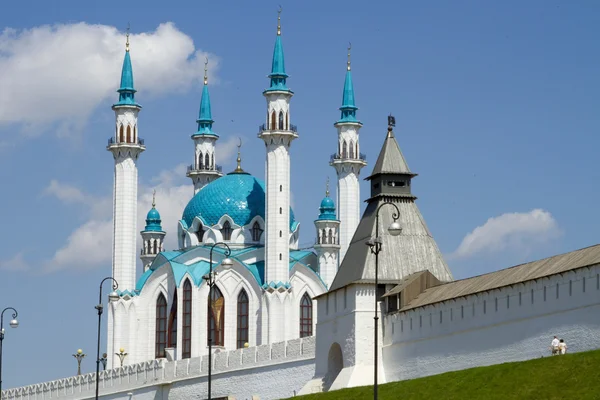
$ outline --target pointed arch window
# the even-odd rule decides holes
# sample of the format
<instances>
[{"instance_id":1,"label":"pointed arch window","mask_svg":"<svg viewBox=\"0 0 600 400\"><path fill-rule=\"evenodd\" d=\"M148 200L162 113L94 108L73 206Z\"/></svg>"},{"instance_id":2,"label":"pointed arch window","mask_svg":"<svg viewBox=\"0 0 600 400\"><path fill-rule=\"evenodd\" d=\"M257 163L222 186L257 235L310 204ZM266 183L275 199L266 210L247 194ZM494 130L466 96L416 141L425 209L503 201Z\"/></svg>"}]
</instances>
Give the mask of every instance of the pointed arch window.
<instances>
[{"instance_id":1,"label":"pointed arch window","mask_svg":"<svg viewBox=\"0 0 600 400\"><path fill-rule=\"evenodd\" d=\"M278 123L279 127L279 130L283 130L284 128L284 116L283 111L280 111L279 114L279 119Z\"/></svg>"},{"instance_id":2,"label":"pointed arch window","mask_svg":"<svg viewBox=\"0 0 600 400\"><path fill-rule=\"evenodd\" d=\"M359 157L358 142L358 140L355 145L355 152L356 158L360 158Z\"/></svg>"},{"instance_id":3,"label":"pointed arch window","mask_svg":"<svg viewBox=\"0 0 600 400\"><path fill-rule=\"evenodd\" d=\"M237 305L237 348L243 348L248 341L249 321L249 300L246 292L243 288L238 296Z\"/></svg>"},{"instance_id":4,"label":"pointed arch window","mask_svg":"<svg viewBox=\"0 0 600 400\"><path fill-rule=\"evenodd\" d=\"M191 358L191 330L192 308L192 287L189 279L186 279L183 287L182 322L182 358Z\"/></svg>"},{"instance_id":5,"label":"pointed arch window","mask_svg":"<svg viewBox=\"0 0 600 400\"><path fill-rule=\"evenodd\" d=\"M177 316L178 306L177 291L175 291L173 298L173 302L169 316L168 347L173 348L177 347Z\"/></svg>"},{"instance_id":6,"label":"pointed arch window","mask_svg":"<svg viewBox=\"0 0 600 400\"><path fill-rule=\"evenodd\" d=\"M203 160L204 160L203 154L201 151L198 157L198 169L204 169L204 164Z\"/></svg>"},{"instance_id":7,"label":"pointed arch window","mask_svg":"<svg viewBox=\"0 0 600 400\"><path fill-rule=\"evenodd\" d=\"M204 165L205 163L205 169L210 169L210 157L208 153L208 151L205 155L205 160Z\"/></svg>"},{"instance_id":8,"label":"pointed arch window","mask_svg":"<svg viewBox=\"0 0 600 400\"><path fill-rule=\"evenodd\" d=\"M155 342L155 358L165 358L165 350L167 342L167 302L165 297L162 293L157 297L156 308L156 312L155 323L156 327Z\"/></svg>"},{"instance_id":9,"label":"pointed arch window","mask_svg":"<svg viewBox=\"0 0 600 400\"><path fill-rule=\"evenodd\" d=\"M276 114L274 110L271 115L271 130L276 130Z\"/></svg>"},{"instance_id":10,"label":"pointed arch window","mask_svg":"<svg viewBox=\"0 0 600 400\"><path fill-rule=\"evenodd\" d=\"M333 232L332 229L329 229L328 236L328 240L329 244L334 244Z\"/></svg>"},{"instance_id":11,"label":"pointed arch window","mask_svg":"<svg viewBox=\"0 0 600 400\"><path fill-rule=\"evenodd\" d=\"M313 326L312 317L312 301L308 293L305 293L302 298L300 304L300 337L312 336L312 324Z\"/></svg>"},{"instance_id":12,"label":"pointed arch window","mask_svg":"<svg viewBox=\"0 0 600 400\"><path fill-rule=\"evenodd\" d=\"M120 143L124 142L124 129L122 124L119 128L119 136L118 140Z\"/></svg>"},{"instance_id":13,"label":"pointed arch window","mask_svg":"<svg viewBox=\"0 0 600 400\"><path fill-rule=\"evenodd\" d=\"M128 124L127 129L127 143L132 143L131 130L131 128Z\"/></svg>"},{"instance_id":14,"label":"pointed arch window","mask_svg":"<svg viewBox=\"0 0 600 400\"><path fill-rule=\"evenodd\" d=\"M287 130L291 129L289 127L289 113L290 112L286 113L286 128Z\"/></svg>"},{"instance_id":15,"label":"pointed arch window","mask_svg":"<svg viewBox=\"0 0 600 400\"><path fill-rule=\"evenodd\" d=\"M350 146L349 152L349 156L350 158L354 158L354 144L352 140L350 142L349 148Z\"/></svg>"},{"instance_id":16,"label":"pointed arch window","mask_svg":"<svg viewBox=\"0 0 600 400\"><path fill-rule=\"evenodd\" d=\"M212 153L211 156L211 169L215 169L214 153Z\"/></svg>"},{"instance_id":17,"label":"pointed arch window","mask_svg":"<svg viewBox=\"0 0 600 400\"><path fill-rule=\"evenodd\" d=\"M256 221L253 225L253 226L251 230L252 240L256 242L260 241L260 237L261 237L263 231L260 226L260 224Z\"/></svg>"},{"instance_id":18,"label":"pointed arch window","mask_svg":"<svg viewBox=\"0 0 600 400\"><path fill-rule=\"evenodd\" d=\"M327 236L326 231L324 228L322 231L322 243L325 244L327 243Z\"/></svg>"},{"instance_id":19,"label":"pointed arch window","mask_svg":"<svg viewBox=\"0 0 600 400\"><path fill-rule=\"evenodd\" d=\"M229 221L225 221L221 230L221 235L222 233L223 240L231 240L232 231L231 224L230 225Z\"/></svg>"},{"instance_id":20,"label":"pointed arch window","mask_svg":"<svg viewBox=\"0 0 600 400\"><path fill-rule=\"evenodd\" d=\"M347 144L345 140L343 141L342 150L342 158L347 158Z\"/></svg>"},{"instance_id":21,"label":"pointed arch window","mask_svg":"<svg viewBox=\"0 0 600 400\"><path fill-rule=\"evenodd\" d=\"M197 238L200 244L203 240L203 238L205 231L204 233L203 225L200 225L197 232L196 233Z\"/></svg>"},{"instance_id":22,"label":"pointed arch window","mask_svg":"<svg viewBox=\"0 0 600 400\"><path fill-rule=\"evenodd\" d=\"M134 125L133 132L133 137L134 143L137 143L137 125Z\"/></svg>"},{"instance_id":23,"label":"pointed arch window","mask_svg":"<svg viewBox=\"0 0 600 400\"><path fill-rule=\"evenodd\" d=\"M208 316L209 314L208 323L208 343L212 342L213 345L218 346L224 346L224 313L225 307L224 298L219 288L215 286L211 291L208 304Z\"/></svg>"}]
</instances>

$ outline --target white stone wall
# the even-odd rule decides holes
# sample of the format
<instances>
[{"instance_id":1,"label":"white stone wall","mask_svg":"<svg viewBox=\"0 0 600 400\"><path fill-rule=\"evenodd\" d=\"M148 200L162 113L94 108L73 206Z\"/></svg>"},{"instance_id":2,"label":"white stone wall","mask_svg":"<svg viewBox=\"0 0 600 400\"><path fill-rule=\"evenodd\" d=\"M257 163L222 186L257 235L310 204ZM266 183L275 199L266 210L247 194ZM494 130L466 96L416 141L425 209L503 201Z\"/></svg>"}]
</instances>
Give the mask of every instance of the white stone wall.
<instances>
[{"instance_id":1,"label":"white stone wall","mask_svg":"<svg viewBox=\"0 0 600 400\"><path fill-rule=\"evenodd\" d=\"M554 276L462 298L405 312L388 314L383 322L384 342L383 354L386 379L391 382L479 366L550 356L549 347L554 335L564 339L570 352L590 350L600 347L600 268L596 266L591 268L584 268Z\"/></svg>"},{"instance_id":2,"label":"white stone wall","mask_svg":"<svg viewBox=\"0 0 600 400\"><path fill-rule=\"evenodd\" d=\"M253 395L265 400L292 397L313 376L315 354L314 337L307 338L214 354L212 376L212 397L231 396L239 400L248 399ZM153 399L175 399L206 398L207 389L208 355L179 361L154 360L100 372L100 398L105 399ZM77 376L3 391L0 396L2 400L88 399L94 397L95 389L95 373Z\"/></svg>"}]
</instances>

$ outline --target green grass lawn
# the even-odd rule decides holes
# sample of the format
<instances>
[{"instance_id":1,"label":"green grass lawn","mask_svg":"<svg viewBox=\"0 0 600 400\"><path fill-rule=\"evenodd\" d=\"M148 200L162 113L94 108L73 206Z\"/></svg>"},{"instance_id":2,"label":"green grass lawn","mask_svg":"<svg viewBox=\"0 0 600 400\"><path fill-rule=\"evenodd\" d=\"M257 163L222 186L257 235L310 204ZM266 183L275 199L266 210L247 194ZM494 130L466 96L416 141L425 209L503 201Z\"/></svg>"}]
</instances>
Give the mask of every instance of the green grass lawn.
<instances>
[{"instance_id":1,"label":"green grass lawn","mask_svg":"<svg viewBox=\"0 0 600 400\"><path fill-rule=\"evenodd\" d=\"M515 399L529 399L533 400L548 399L572 399L576 400L593 399L600 399L600 350L542 358L523 362L506 363L487 367L480 367L411 380L379 385L379 400L400 400L427 399L445 400L498 399L506 400ZM295 397L293 399L312 400L335 400L372 399L374 389L370 386L347 389L312 395Z\"/></svg>"}]
</instances>

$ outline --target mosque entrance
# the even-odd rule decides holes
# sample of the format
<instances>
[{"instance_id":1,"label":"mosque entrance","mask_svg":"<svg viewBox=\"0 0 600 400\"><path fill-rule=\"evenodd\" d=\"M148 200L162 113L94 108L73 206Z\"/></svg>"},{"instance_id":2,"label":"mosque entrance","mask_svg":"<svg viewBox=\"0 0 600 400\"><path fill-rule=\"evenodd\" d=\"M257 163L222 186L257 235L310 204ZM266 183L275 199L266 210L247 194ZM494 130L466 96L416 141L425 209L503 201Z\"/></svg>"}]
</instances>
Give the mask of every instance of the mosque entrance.
<instances>
[{"instance_id":1,"label":"mosque entrance","mask_svg":"<svg viewBox=\"0 0 600 400\"><path fill-rule=\"evenodd\" d=\"M328 366L327 373L323 380L323 391L328 391L331 386L343 368L343 356L341 346L337 343L333 343L329 350L328 359Z\"/></svg>"}]
</instances>

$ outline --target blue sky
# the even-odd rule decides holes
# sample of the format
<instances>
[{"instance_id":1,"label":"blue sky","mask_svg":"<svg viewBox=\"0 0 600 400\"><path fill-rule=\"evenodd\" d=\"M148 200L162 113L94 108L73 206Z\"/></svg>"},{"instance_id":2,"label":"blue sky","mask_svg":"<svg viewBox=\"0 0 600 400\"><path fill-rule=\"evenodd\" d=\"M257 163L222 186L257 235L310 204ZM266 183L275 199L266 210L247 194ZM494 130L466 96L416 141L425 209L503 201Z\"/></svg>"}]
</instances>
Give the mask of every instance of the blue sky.
<instances>
[{"instance_id":1,"label":"blue sky","mask_svg":"<svg viewBox=\"0 0 600 400\"><path fill-rule=\"evenodd\" d=\"M314 221L327 176L335 183L335 172L327 163L336 148L336 132L332 124L339 116L348 41L352 41L352 68L361 129L361 150L369 159L362 178L370 172L386 133L386 116L392 112L397 120L396 136L412 170L420 175L413 182L413 191L429 227L458 279L598 243L597 222L599 125L600 59L597 42L600 6L596 1L532 1L328 2L283 2L282 27L289 86L295 91L290 121L298 126L300 138L291 146L293 206L301 225L301 244L314 241ZM255 135L264 118L265 102L260 92L266 87L276 28L277 3L263 2L116 1L88 2L62 0L53 2L23 0L2 5L0 44L0 175L3 236L0 242L0 307L13 306L19 310L21 327L7 332L4 344L3 387L14 387L69 376L77 371L72 354L80 347L89 355L83 362L84 373L94 370L97 290L100 280L110 274L110 230L113 160L105 148L115 120L109 105L115 102L124 45L124 28L131 22L133 67L139 101L144 107L140 116L140 134L148 145L139 162L141 210L148 211L152 189L156 187L163 225L172 241L177 219L193 192L181 165L192 163L192 141L201 88L202 64L206 53L210 59L210 86L215 131L221 135L217 158L227 172L234 168L236 137L243 138L243 168L259 177L264 177L264 145ZM362 198L366 198L369 186L362 184Z\"/></svg>"}]
</instances>

